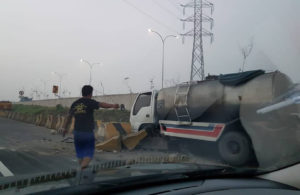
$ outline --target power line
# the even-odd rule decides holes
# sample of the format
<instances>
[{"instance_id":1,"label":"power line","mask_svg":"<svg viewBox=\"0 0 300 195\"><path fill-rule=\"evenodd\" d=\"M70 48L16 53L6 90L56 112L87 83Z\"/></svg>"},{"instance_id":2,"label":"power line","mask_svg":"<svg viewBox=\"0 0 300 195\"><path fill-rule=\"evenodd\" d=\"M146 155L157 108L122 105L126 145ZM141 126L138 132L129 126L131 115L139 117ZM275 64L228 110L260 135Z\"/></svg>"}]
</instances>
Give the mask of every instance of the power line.
<instances>
[{"instance_id":1,"label":"power line","mask_svg":"<svg viewBox=\"0 0 300 195\"><path fill-rule=\"evenodd\" d=\"M181 12L183 10L179 8L176 3L172 0L168 0L168 2Z\"/></svg>"},{"instance_id":2,"label":"power line","mask_svg":"<svg viewBox=\"0 0 300 195\"><path fill-rule=\"evenodd\" d=\"M176 30L169 26L163 23L152 16L138 7L127 0L123 0L123 2L124 2L128 5L135 9L142 14L146 16L158 24L177 34L179 34Z\"/></svg>"},{"instance_id":3,"label":"power line","mask_svg":"<svg viewBox=\"0 0 300 195\"><path fill-rule=\"evenodd\" d=\"M173 16L177 18L178 19L180 19L176 14L165 7L157 1L156 0L152 0L155 4L168 13Z\"/></svg>"}]
</instances>

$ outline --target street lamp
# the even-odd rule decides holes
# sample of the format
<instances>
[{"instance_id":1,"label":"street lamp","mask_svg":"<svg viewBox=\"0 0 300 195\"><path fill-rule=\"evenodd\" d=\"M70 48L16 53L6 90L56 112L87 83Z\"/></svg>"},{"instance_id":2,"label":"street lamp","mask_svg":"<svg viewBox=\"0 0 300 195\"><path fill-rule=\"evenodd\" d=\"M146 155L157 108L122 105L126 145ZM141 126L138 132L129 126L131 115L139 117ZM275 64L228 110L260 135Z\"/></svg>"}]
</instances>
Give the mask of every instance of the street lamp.
<instances>
[{"instance_id":1,"label":"street lamp","mask_svg":"<svg viewBox=\"0 0 300 195\"><path fill-rule=\"evenodd\" d=\"M105 95L104 91L104 87L102 81L100 81L100 85L102 89L102 95L104 96Z\"/></svg>"},{"instance_id":2,"label":"street lamp","mask_svg":"<svg viewBox=\"0 0 300 195\"><path fill-rule=\"evenodd\" d=\"M89 85L91 85L92 77L92 69L94 65L98 65L99 64L100 66L100 63L91 63L86 60L85 61L82 57L80 60L81 64L82 63L84 62L88 64L90 68L90 74Z\"/></svg>"},{"instance_id":3,"label":"street lamp","mask_svg":"<svg viewBox=\"0 0 300 195\"><path fill-rule=\"evenodd\" d=\"M162 87L163 89L164 75L164 60L165 62L164 58L165 48L165 43L168 38L173 37L178 39L179 37L175 35L168 35L164 37L159 33L158 32L151 29L148 29L148 32L152 33L156 33L154 34L158 35L162 42Z\"/></svg>"},{"instance_id":4,"label":"street lamp","mask_svg":"<svg viewBox=\"0 0 300 195\"><path fill-rule=\"evenodd\" d=\"M129 81L130 77L125 77L124 79L125 83L127 86L130 93L131 95L133 93L131 88L129 84Z\"/></svg>"},{"instance_id":5,"label":"street lamp","mask_svg":"<svg viewBox=\"0 0 300 195\"><path fill-rule=\"evenodd\" d=\"M62 88L61 89L62 84L61 86L62 83L62 80L65 75L66 77L66 74L63 74L55 72L51 72L52 74L58 76L59 80L59 98L61 98L61 94Z\"/></svg>"}]
</instances>

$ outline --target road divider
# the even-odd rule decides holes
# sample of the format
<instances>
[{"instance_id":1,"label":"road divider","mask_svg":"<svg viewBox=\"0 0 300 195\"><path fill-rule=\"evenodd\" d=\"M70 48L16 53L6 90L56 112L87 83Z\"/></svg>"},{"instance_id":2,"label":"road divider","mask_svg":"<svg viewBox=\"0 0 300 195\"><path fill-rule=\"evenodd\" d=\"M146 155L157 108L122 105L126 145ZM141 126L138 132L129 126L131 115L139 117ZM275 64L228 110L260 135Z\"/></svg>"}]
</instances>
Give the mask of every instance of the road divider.
<instances>
[{"instance_id":1,"label":"road divider","mask_svg":"<svg viewBox=\"0 0 300 195\"><path fill-rule=\"evenodd\" d=\"M53 119L53 115L48 115L47 118L46 122L45 127L51 129Z\"/></svg>"},{"instance_id":2,"label":"road divider","mask_svg":"<svg viewBox=\"0 0 300 195\"><path fill-rule=\"evenodd\" d=\"M45 126L47 120L47 116L42 114L41 121L39 125L40 126L46 127Z\"/></svg>"},{"instance_id":3,"label":"road divider","mask_svg":"<svg viewBox=\"0 0 300 195\"><path fill-rule=\"evenodd\" d=\"M95 136L96 140L103 141L104 141L105 133L105 123L104 123L100 120L96 120L96 127Z\"/></svg>"},{"instance_id":4,"label":"road divider","mask_svg":"<svg viewBox=\"0 0 300 195\"><path fill-rule=\"evenodd\" d=\"M120 136L115 136L103 142L96 144L96 148L97 150L110 152L119 151L121 150L121 141Z\"/></svg>"},{"instance_id":5,"label":"road divider","mask_svg":"<svg viewBox=\"0 0 300 195\"><path fill-rule=\"evenodd\" d=\"M147 132L145 130L141 130L141 131L134 133L129 134L123 137L122 138L122 142L126 147L128 150L132 150L147 136Z\"/></svg>"},{"instance_id":6,"label":"road divider","mask_svg":"<svg viewBox=\"0 0 300 195\"><path fill-rule=\"evenodd\" d=\"M135 148L147 135L147 131L143 130L136 133L132 131L130 123L120 123L114 122L104 123L100 121L97 121L97 126L98 128L95 134L96 139L103 142L98 143L96 149L106 151L121 151L123 145L126 149L131 150Z\"/></svg>"},{"instance_id":7,"label":"road divider","mask_svg":"<svg viewBox=\"0 0 300 195\"><path fill-rule=\"evenodd\" d=\"M6 117L7 116L7 112L3 111L0 111L0 117Z\"/></svg>"},{"instance_id":8,"label":"road divider","mask_svg":"<svg viewBox=\"0 0 300 195\"><path fill-rule=\"evenodd\" d=\"M38 116L37 114L35 121L35 125L37 125L37 127L40 123L42 119L42 115L40 113Z\"/></svg>"},{"instance_id":9,"label":"road divider","mask_svg":"<svg viewBox=\"0 0 300 195\"><path fill-rule=\"evenodd\" d=\"M62 125L62 120L61 116L57 116L57 122L55 126L55 130L59 130Z\"/></svg>"},{"instance_id":10,"label":"road divider","mask_svg":"<svg viewBox=\"0 0 300 195\"><path fill-rule=\"evenodd\" d=\"M97 119L95 127L96 149L99 150L112 152L113 151L119 151L123 149L132 150L147 136L147 132L144 130L137 132L133 132L130 123L126 122L103 122ZM61 134L63 132L59 132L62 128L66 120L66 116L60 115L55 116L51 114L47 115L45 114L31 115L22 113L18 113L10 111L6 112L0 112L0 116L3 116L11 119L25 122L32 123L38 126L42 126L56 131ZM67 128L68 133L71 134L74 128L75 120L73 116L71 123ZM56 134L53 131L52 134Z\"/></svg>"},{"instance_id":11,"label":"road divider","mask_svg":"<svg viewBox=\"0 0 300 195\"><path fill-rule=\"evenodd\" d=\"M76 118L72 117L71 124L70 124L68 128L67 126L67 130L70 135L72 132L73 132L75 123L75 119Z\"/></svg>"},{"instance_id":12,"label":"road divider","mask_svg":"<svg viewBox=\"0 0 300 195\"><path fill-rule=\"evenodd\" d=\"M9 112L7 116L7 118L11 119L12 117L13 112Z\"/></svg>"}]
</instances>

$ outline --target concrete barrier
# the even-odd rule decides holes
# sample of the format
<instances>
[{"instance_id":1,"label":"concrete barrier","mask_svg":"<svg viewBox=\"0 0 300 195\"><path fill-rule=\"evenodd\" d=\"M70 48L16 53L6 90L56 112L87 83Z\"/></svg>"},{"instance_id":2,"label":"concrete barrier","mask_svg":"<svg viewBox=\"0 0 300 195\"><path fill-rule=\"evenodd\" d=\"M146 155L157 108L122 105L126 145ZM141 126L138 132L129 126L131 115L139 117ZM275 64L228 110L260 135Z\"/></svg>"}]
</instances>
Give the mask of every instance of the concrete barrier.
<instances>
[{"instance_id":1,"label":"concrete barrier","mask_svg":"<svg viewBox=\"0 0 300 195\"><path fill-rule=\"evenodd\" d=\"M141 131L134 133L132 133L123 137L122 138L122 142L126 147L129 150L131 150L135 148L140 142L142 140L147 136L147 132L145 130L141 130Z\"/></svg>"},{"instance_id":2,"label":"concrete barrier","mask_svg":"<svg viewBox=\"0 0 300 195\"><path fill-rule=\"evenodd\" d=\"M105 124L105 140L107 140L113 137L120 136L120 133L119 132L115 127L113 123L109 123Z\"/></svg>"},{"instance_id":3,"label":"concrete barrier","mask_svg":"<svg viewBox=\"0 0 300 195\"><path fill-rule=\"evenodd\" d=\"M130 123L122 123L115 122L111 123L104 123L104 131L103 133L103 129L100 130L102 135L104 134L105 140L109 139L116 136L124 136L131 133L131 127Z\"/></svg>"},{"instance_id":4,"label":"concrete barrier","mask_svg":"<svg viewBox=\"0 0 300 195\"><path fill-rule=\"evenodd\" d=\"M24 113L20 113L20 117L19 120L23 122L25 121L25 117L26 117Z\"/></svg>"},{"instance_id":5,"label":"concrete barrier","mask_svg":"<svg viewBox=\"0 0 300 195\"><path fill-rule=\"evenodd\" d=\"M31 120L30 123L33 124L34 124L35 120L35 115L32 114L31 116Z\"/></svg>"},{"instance_id":6,"label":"concrete barrier","mask_svg":"<svg viewBox=\"0 0 300 195\"><path fill-rule=\"evenodd\" d=\"M11 119L12 117L13 112L9 112L8 114L8 118Z\"/></svg>"},{"instance_id":7,"label":"concrete barrier","mask_svg":"<svg viewBox=\"0 0 300 195\"><path fill-rule=\"evenodd\" d=\"M34 116L31 114L32 115L27 114L26 117L25 122L29 123L33 123Z\"/></svg>"},{"instance_id":8,"label":"concrete barrier","mask_svg":"<svg viewBox=\"0 0 300 195\"><path fill-rule=\"evenodd\" d=\"M17 113L13 112L10 117L10 119L12 119L13 120L16 114Z\"/></svg>"},{"instance_id":9,"label":"concrete barrier","mask_svg":"<svg viewBox=\"0 0 300 195\"><path fill-rule=\"evenodd\" d=\"M3 111L0 111L0 117L6 117L7 116L7 112Z\"/></svg>"},{"instance_id":10,"label":"concrete barrier","mask_svg":"<svg viewBox=\"0 0 300 195\"><path fill-rule=\"evenodd\" d=\"M28 123L28 121L30 117L30 115L28 114L24 114L23 121L23 122Z\"/></svg>"},{"instance_id":11,"label":"concrete barrier","mask_svg":"<svg viewBox=\"0 0 300 195\"><path fill-rule=\"evenodd\" d=\"M17 113L14 112L11 117L11 119L15 120Z\"/></svg>"},{"instance_id":12,"label":"concrete barrier","mask_svg":"<svg viewBox=\"0 0 300 195\"><path fill-rule=\"evenodd\" d=\"M13 120L18 120L19 113L15 113L12 117Z\"/></svg>"},{"instance_id":13,"label":"concrete barrier","mask_svg":"<svg viewBox=\"0 0 300 195\"><path fill-rule=\"evenodd\" d=\"M47 120L45 126L45 127L51 129L52 124L53 120L53 115L49 115L47 116Z\"/></svg>"},{"instance_id":14,"label":"concrete barrier","mask_svg":"<svg viewBox=\"0 0 300 195\"><path fill-rule=\"evenodd\" d=\"M61 129L63 126L65 122L66 118L65 116L61 116L61 123L59 128Z\"/></svg>"},{"instance_id":15,"label":"concrete barrier","mask_svg":"<svg viewBox=\"0 0 300 195\"><path fill-rule=\"evenodd\" d=\"M57 116L57 122L55 126L55 130L59 130L60 127L62 122L61 116Z\"/></svg>"},{"instance_id":16,"label":"concrete barrier","mask_svg":"<svg viewBox=\"0 0 300 195\"><path fill-rule=\"evenodd\" d=\"M42 126L44 127L47 121L47 116L43 114L41 116L41 120L39 124L37 125Z\"/></svg>"},{"instance_id":17,"label":"concrete barrier","mask_svg":"<svg viewBox=\"0 0 300 195\"><path fill-rule=\"evenodd\" d=\"M12 112L10 116L10 119L14 119L14 115L17 113L13 112Z\"/></svg>"},{"instance_id":18,"label":"concrete barrier","mask_svg":"<svg viewBox=\"0 0 300 195\"><path fill-rule=\"evenodd\" d=\"M117 136L113 137L101 143L97 144L95 145L97 146L95 146L97 150L112 152L116 151L120 151L121 149L121 141L120 136Z\"/></svg>"},{"instance_id":19,"label":"concrete barrier","mask_svg":"<svg viewBox=\"0 0 300 195\"><path fill-rule=\"evenodd\" d=\"M56 126L56 131L57 129L59 133L63 133L59 130L61 130L65 122L66 118L67 117L61 116L60 115L58 122Z\"/></svg>"},{"instance_id":20,"label":"concrete barrier","mask_svg":"<svg viewBox=\"0 0 300 195\"><path fill-rule=\"evenodd\" d=\"M69 124L69 127L67 127L67 130L70 135L72 132L73 132L75 123L75 119L73 116L72 119L70 126ZM65 118L65 120L66 120L66 119Z\"/></svg>"},{"instance_id":21,"label":"concrete barrier","mask_svg":"<svg viewBox=\"0 0 300 195\"><path fill-rule=\"evenodd\" d=\"M21 121L22 115L21 113L17 113L16 118L16 120Z\"/></svg>"},{"instance_id":22,"label":"concrete barrier","mask_svg":"<svg viewBox=\"0 0 300 195\"><path fill-rule=\"evenodd\" d=\"M36 116L35 125L39 126L40 122L41 124L42 118L42 114L40 114Z\"/></svg>"},{"instance_id":23,"label":"concrete barrier","mask_svg":"<svg viewBox=\"0 0 300 195\"><path fill-rule=\"evenodd\" d=\"M100 120L96 120L96 124L97 130L95 132L95 136L96 140L103 141L104 141L105 133L105 123L104 123Z\"/></svg>"},{"instance_id":24,"label":"concrete barrier","mask_svg":"<svg viewBox=\"0 0 300 195\"><path fill-rule=\"evenodd\" d=\"M56 130L56 125L58 121L59 116L58 118L58 116L53 116L52 125L51 123L51 128L49 129L53 129Z\"/></svg>"},{"instance_id":25,"label":"concrete barrier","mask_svg":"<svg viewBox=\"0 0 300 195\"><path fill-rule=\"evenodd\" d=\"M103 142L96 144L96 149L106 151L120 151L122 148L122 144L127 148L125 149L131 150L135 148L140 142L142 140L147 136L147 131L143 130L136 133L132 133L130 123L121 123L113 122L104 123L99 120L96 121L97 129L95 133L96 140ZM10 112L6 112L5 115L15 120L20 120L26 122L31 122L38 126L43 126L50 129L61 130L65 122L66 118L65 116L60 116L48 115L40 114L35 116L26 114ZM71 124L67 129L68 133L72 133L74 128L75 120L73 116Z\"/></svg>"},{"instance_id":26,"label":"concrete barrier","mask_svg":"<svg viewBox=\"0 0 300 195\"><path fill-rule=\"evenodd\" d=\"M16 114L12 115L12 119L15 120L17 120L18 113L14 113Z\"/></svg>"},{"instance_id":27,"label":"concrete barrier","mask_svg":"<svg viewBox=\"0 0 300 195\"><path fill-rule=\"evenodd\" d=\"M124 143L123 144L127 149L131 150L135 148L140 142L142 140L147 136L147 134L145 130L136 133L132 133L130 123L102 123L101 121L97 121L97 125L98 129L95 134L96 139L103 142L99 144L99 146L97 149L101 148L101 150L110 151L117 150L115 149L119 147L118 143L119 144L116 140L117 137L121 138L120 139L120 143Z\"/></svg>"}]
</instances>

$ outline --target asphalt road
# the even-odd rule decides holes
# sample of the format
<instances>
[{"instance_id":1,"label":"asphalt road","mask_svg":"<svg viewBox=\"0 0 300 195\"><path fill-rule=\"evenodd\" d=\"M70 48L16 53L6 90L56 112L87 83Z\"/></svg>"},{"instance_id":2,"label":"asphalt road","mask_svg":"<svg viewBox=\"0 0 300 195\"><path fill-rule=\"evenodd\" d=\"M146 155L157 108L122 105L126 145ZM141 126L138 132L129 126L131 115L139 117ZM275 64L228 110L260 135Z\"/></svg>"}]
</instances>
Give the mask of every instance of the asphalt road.
<instances>
[{"instance_id":1,"label":"asphalt road","mask_svg":"<svg viewBox=\"0 0 300 195\"><path fill-rule=\"evenodd\" d=\"M72 143L63 143L61 135L52 135L49 129L8 119L0 118L0 174L3 177L15 175L33 174L37 173L58 171L67 169L71 167L76 167L77 163Z\"/></svg>"},{"instance_id":2,"label":"asphalt road","mask_svg":"<svg viewBox=\"0 0 300 195\"><path fill-rule=\"evenodd\" d=\"M69 143L63 142L63 137L58 134L51 134L51 130L46 128L4 118L0 118L0 177L17 176L48 173L51 172L58 172L68 170L72 168L79 168L75 153L73 142ZM106 152L96 152L92 164L97 164L113 160L128 159L134 159L147 156L162 156L177 153L173 151L153 150L142 149L138 147L138 149L133 151L128 151L124 150L121 152L114 153ZM163 148L166 143L159 144L155 139L150 143L145 142L146 145L151 148ZM193 161L200 163L202 162L206 164L211 162L210 160L202 158L193 158ZM205 146L206 149L211 147Z\"/></svg>"}]
</instances>

